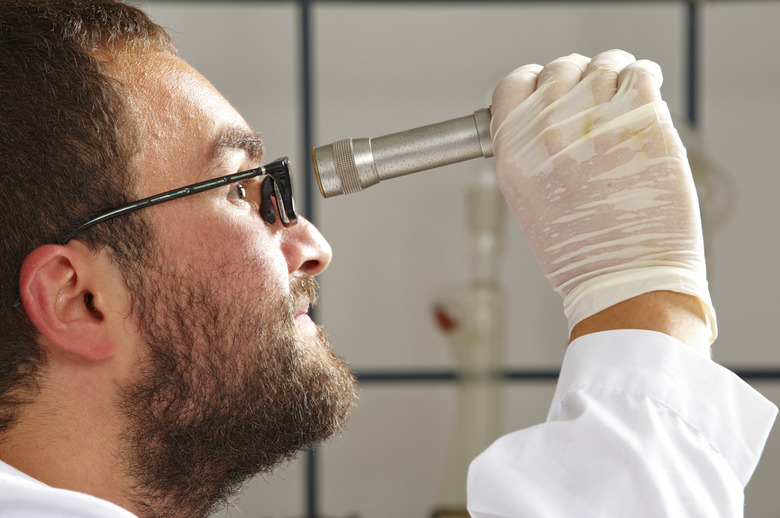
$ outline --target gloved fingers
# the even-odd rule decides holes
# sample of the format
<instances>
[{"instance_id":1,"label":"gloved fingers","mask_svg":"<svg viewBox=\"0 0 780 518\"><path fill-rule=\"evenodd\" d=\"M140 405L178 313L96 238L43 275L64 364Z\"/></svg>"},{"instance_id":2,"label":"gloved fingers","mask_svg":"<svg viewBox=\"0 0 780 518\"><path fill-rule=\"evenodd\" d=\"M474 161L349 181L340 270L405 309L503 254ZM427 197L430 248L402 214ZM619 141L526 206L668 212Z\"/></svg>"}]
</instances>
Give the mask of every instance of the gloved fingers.
<instances>
[{"instance_id":1,"label":"gloved fingers","mask_svg":"<svg viewBox=\"0 0 780 518\"><path fill-rule=\"evenodd\" d=\"M578 54L573 54L568 56L556 59L545 66L539 74L537 84L537 91L547 86L547 91L544 96L552 102L556 100L568 92L580 82L591 59Z\"/></svg>"},{"instance_id":2,"label":"gloved fingers","mask_svg":"<svg viewBox=\"0 0 780 518\"><path fill-rule=\"evenodd\" d=\"M620 73L618 77L618 91L614 98L623 98L627 99L632 107L636 107L662 100L660 90L663 81L663 75L660 66L654 62L647 60L640 60L626 66Z\"/></svg>"},{"instance_id":3,"label":"gloved fingers","mask_svg":"<svg viewBox=\"0 0 780 518\"><path fill-rule=\"evenodd\" d=\"M542 126L539 132L543 133L546 149L552 154L558 153L583 136L594 132L603 125L614 125L615 120L623 120L623 116L633 111L661 100L660 87L662 80L662 74L657 64L646 60L636 61L632 55L623 51L613 50L599 54L592 59L584 72L582 81L567 94L549 107L543 113ZM541 129L550 128L546 131Z\"/></svg>"},{"instance_id":4,"label":"gloved fingers","mask_svg":"<svg viewBox=\"0 0 780 518\"><path fill-rule=\"evenodd\" d=\"M519 94L505 96L514 102L499 105L499 109L496 108L496 95L494 94L492 129L492 133L494 137L501 124L509 113L521 104L526 103L512 116L530 123L541 113L545 113L544 118L550 122L543 122L544 126L551 124L557 119L557 112L553 104L560 98L564 96L580 82L584 71L590 59L577 53L554 60L542 68L535 64L530 68L522 67L511 74L507 79L514 78L502 85L502 90L495 89L504 97L503 88L514 88L520 90ZM530 83L528 71L536 75L533 91L528 91L527 87ZM590 104L589 98L584 104Z\"/></svg>"},{"instance_id":5,"label":"gloved fingers","mask_svg":"<svg viewBox=\"0 0 780 518\"><path fill-rule=\"evenodd\" d=\"M537 82L538 76L542 69L541 65L531 64L516 69L499 82L493 93L492 99L491 118L491 135L495 135L496 131L506 116L510 112L530 96L535 91Z\"/></svg>"},{"instance_id":6,"label":"gloved fingers","mask_svg":"<svg viewBox=\"0 0 780 518\"><path fill-rule=\"evenodd\" d=\"M633 55L627 52L620 50L609 50L596 55L591 60L583 75L583 86L588 86L591 90L594 104L598 105L609 101L614 97L618 90L618 79L621 71L629 65L636 61Z\"/></svg>"}]
</instances>

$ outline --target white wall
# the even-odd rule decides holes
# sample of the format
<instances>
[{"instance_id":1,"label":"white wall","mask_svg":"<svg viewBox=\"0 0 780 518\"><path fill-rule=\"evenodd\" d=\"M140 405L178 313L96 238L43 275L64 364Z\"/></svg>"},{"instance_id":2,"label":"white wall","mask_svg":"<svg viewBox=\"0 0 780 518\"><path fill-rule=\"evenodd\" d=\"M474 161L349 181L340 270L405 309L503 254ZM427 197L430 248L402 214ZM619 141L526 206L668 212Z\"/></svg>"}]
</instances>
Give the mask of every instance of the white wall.
<instances>
[{"instance_id":1,"label":"white wall","mask_svg":"<svg viewBox=\"0 0 780 518\"><path fill-rule=\"evenodd\" d=\"M664 95L674 114L685 116L685 8L682 2L532 3L419 3L363 2L313 4L315 144L348 137L375 136L467 114L489 104L489 94L497 81L515 67L532 62L544 63L572 51L588 55L616 46L661 63L665 73ZM719 315L720 337L714 348L717 361L732 367L780 368L780 352L774 343L780 281L776 271L780 214L775 198L780 186L775 157L780 130L778 2L725 1L702 4L700 147L723 177L711 176L710 203L716 208L707 230L712 292ZM488 161L477 161L381 184L361 194L318 201L313 218L334 247L333 265L322 276L320 317L337 349L358 370L446 369L452 366L446 343L431 321L430 302L441 287L461 282L467 274L463 192ZM360 403L343 437L320 449L320 508L327 517L425 517L434 505L455 405L454 386L442 384L364 384ZM207 76L266 138L269 157L290 154L300 172L307 157L301 147L298 2L168 2L152 0L142 4L156 20L172 29L182 56ZM510 221L503 277L510 299L508 368L557 368L564 351L566 331L559 300L540 273L515 225ZM303 516L303 464L294 463L272 476L254 481L230 516ZM747 518L775 517L780 499L776 489L780 468L780 440L775 433L747 493ZM511 383L508 404L509 429L542 421L554 387L549 382ZM774 403L780 403L780 381L755 383Z\"/></svg>"}]
</instances>

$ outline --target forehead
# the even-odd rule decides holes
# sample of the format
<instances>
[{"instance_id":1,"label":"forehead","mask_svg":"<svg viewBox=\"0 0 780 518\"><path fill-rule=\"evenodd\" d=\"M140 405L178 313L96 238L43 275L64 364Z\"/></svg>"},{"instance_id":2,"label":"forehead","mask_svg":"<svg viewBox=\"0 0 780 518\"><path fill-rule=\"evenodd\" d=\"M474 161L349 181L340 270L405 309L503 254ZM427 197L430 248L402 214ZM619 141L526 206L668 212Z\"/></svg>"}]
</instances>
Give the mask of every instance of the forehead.
<instances>
[{"instance_id":1,"label":"forehead","mask_svg":"<svg viewBox=\"0 0 780 518\"><path fill-rule=\"evenodd\" d=\"M262 145L259 137L239 114L206 78L178 57L163 53L150 53L131 58L123 66L124 81L129 91L132 114L139 126L141 145L137 163L139 174L137 186L140 195L147 195L201 180L208 176L215 163L223 159L231 159L260 161L262 153Z\"/></svg>"}]
</instances>

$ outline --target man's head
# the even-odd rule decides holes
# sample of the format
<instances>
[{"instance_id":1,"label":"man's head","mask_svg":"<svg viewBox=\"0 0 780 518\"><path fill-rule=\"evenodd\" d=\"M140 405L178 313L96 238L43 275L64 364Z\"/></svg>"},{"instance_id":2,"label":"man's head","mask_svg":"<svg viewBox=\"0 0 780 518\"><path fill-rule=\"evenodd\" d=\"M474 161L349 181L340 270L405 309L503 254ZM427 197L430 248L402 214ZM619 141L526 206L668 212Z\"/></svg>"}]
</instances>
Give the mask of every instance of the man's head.
<instances>
[{"instance_id":1,"label":"man's head","mask_svg":"<svg viewBox=\"0 0 780 518\"><path fill-rule=\"evenodd\" d=\"M56 243L92 215L127 202L192 183L257 167L263 159L261 139L204 78L175 56L168 37L139 11L109 2L87 7L84 2L4 2L0 7L0 95L16 91L12 110L0 114L0 193L13 202L3 216L13 238L3 243L2 310L4 331L0 366L9 381L0 394L5 430L11 434L39 399L88 387L98 395L85 399L84 411L98 411L103 392L109 416L116 411L116 461L127 486L114 501L128 502L136 512L152 515L203 516L251 475L264 471L339 430L354 400L353 377L306 314L314 298L314 277L330 262L330 246L305 218L289 228L265 222L260 214L260 179L228 185L98 224L66 245ZM10 308L20 291L24 308Z\"/></svg>"}]
</instances>

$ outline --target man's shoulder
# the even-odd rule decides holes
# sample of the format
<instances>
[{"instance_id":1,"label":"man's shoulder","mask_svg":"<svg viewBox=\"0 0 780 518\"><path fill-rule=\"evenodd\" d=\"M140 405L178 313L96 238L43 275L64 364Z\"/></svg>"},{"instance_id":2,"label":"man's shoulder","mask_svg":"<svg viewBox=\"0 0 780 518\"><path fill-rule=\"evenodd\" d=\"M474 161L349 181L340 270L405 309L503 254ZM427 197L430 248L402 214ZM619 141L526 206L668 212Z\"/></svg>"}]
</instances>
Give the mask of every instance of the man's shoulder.
<instances>
[{"instance_id":1,"label":"man's shoulder","mask_svg":"<svg viewBox=\"0 0 780 518\"><path fill-rule=\"evenodd\" d=\"M45 484L0 461L0 518L134 518L134 515L111 503L86 494L52 487Z\"/></svg>"}]
</instances>

